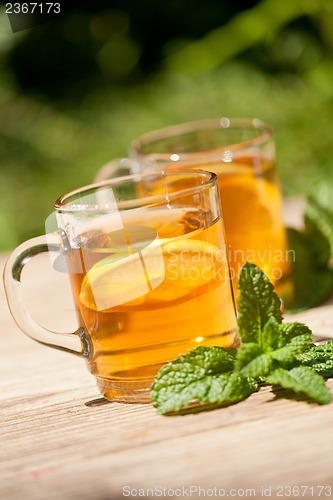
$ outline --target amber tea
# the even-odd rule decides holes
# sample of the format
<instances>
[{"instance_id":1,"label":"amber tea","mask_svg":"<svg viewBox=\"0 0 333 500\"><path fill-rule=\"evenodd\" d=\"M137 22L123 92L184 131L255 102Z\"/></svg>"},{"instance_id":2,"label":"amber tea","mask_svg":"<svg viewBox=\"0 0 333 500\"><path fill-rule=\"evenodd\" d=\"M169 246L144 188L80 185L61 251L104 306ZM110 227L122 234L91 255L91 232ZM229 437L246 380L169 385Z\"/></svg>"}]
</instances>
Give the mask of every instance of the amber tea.
<instances>
[{"instance_id":1,"label":"amber tea","mask_svg":"<svg viewBox=\"0 0 333 500\"><path fill-rule=\"evenodd\" d=\"M88 362L89 368L96 377L99 388L106 397L119 399L119 392L144 390L162 365L169 360L201 344L208 345L231 346L235 341L235 321L233 299L231 294L222 225L219 219L214 219L211 212L185 207L170 210L166 208L144 209L140 215L123 217L124 230L115 234L98 231L94 234L83 234L78 240L70 260L76 270L79 262L85 264L82 273L71 273L71 280L76 302L79 324L89 333L92 343L92 355ZM144 237L151 236L151 228L156 232L156 239L146 241ZM143 223L149 220L149 230L145 232Z\"/></svg>"}]
</instances>

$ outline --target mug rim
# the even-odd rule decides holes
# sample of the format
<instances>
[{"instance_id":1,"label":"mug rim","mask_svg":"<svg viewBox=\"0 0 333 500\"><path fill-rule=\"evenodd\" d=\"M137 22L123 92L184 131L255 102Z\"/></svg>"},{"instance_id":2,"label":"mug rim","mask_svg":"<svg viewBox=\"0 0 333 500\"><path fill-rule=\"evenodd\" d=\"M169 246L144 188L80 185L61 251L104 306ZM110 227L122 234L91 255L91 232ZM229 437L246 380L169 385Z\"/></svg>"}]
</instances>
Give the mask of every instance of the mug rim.
<instances>
[{"instance_id":1,"label":"mug rim","mask_svg":"<svg viewBox=\"0 0 333 500\"><path fill-rule=\"evenodd\" d=\"M174 170L166 169L161 171L151 172L142 172L113 178L83 186L58 197L54 204L54 209L58 212L65 213L63 212L98 211L103 210L103 206L78 203L68 203L69 199L78 195L82 195L86 194L90 191L94 191L104 187L111 187L117 184L133 180L140 180L143 178L162 177L175 177L188 176L194 178L206 178L201 184L177 190L171 193L167 193L167 200L171 200L183 196L189 195L208 188L217 183L217 175L213 172L200 169L181 169ZM166 200L166 193L157 195L140 197L128 200L116 200L118 210L125 209L136 208L150 204L152 205Z\"/></svg>"},{"instance_id":2,"label":"mug rim","mask_svg":"<svg viewBox=\"0 0 333 500\"><path fill-rule=\"evenodd\" d=\"M272 140L273 128L263 121L255 118L234 118L223 117L219 118L207 119L186 122L161 128L145 133L131 143L130 150L130 157L147 161L157 161L161 162L165 161L175 165L179 161L187 161L192 162L197 158L204 156L209 159L214 158L218 155L227 150L237 151L249 146L256 146ZM144 144L183 135L192 132L217 128L228 129L243 129L247 128L252 130L259 129L262 133L255 137L232 144L209 149L205 151L190 152L186 151L175 151L168 153L160 153L156 152L146 153L141 153L140 148ZM178 158L171 158L175 153Z\"/></svg>"}]
</instances>

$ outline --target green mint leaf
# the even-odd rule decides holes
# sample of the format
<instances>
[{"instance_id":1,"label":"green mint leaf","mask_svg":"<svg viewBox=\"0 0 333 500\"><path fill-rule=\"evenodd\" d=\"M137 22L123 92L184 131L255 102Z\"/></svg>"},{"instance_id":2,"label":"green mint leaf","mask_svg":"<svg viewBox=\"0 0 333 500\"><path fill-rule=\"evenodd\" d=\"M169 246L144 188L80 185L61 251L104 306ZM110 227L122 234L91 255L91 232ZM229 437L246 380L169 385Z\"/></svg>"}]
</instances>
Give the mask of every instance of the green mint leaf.
<instances>
[{"instance_id":1,"label":"green mint leaf","mask_svg":"<svg viewBox=\"0 0 333 500\"><path fill-rule=\"evenodd\" d=\"M307 366L298 366L288 371L282 368L277 368L266 377L265 381L269 384L276 386L280 386L286 389L290 389L297 393L302 393L321 404L327 404L330 402L332 397L330 392L326 386L323 377Z\"/></svg>"},{"instance_id":2,"label":"green mint leaf","mask_svg":"<svg viewBox=\"0 0 333 500\"><path fill-rule=\"evenodd\" d=\"M271 354L274 359L285 361L289 360L290 362L292 356L305 350L309 348L312 340L312 332L307 326L299 322L287 323L278 323L274 317L270 317L263 330L262 337L262 346L264 351ZM285 346L286 350L282 350Z\"/></svg>"},{"instance_id":3,"label":"green mint leaf","mask_svg":"<svg viewBox=\"0 0 333 500\"><path fill-rule=\"evenodd\" d=\"M297 355L296 358L299 361L304 365L312 368L321 375L326 378L333 377L333 340L331 340L322 345L316 345L312 344L309 350L304 352Z\"/></svg>"},{"instance_id":4,"label":"green mint leaf","mask_svg":"<svg viewBox=\"0 0 333 500\"><path fill-rule=\"evenodd\" d=\"M160 414L179 411L189 406L191 402L202 404L229 405L244 399L257 390L257 385L254 379L235 373L224 373L217 375L204 376L204 377L186 384L178 382L178 377L175 372L173 377L163 381L165 385L161 387L161 379L158 391L153 383L151 394L151 399L153 404L158 410Z\"/></svg>"},{"instance_id":5,"label":"green mint leaf","mask_svg":"<svg viewBox=\"0 0 333 500\"><path fill-rule=\"evenodd\" d=\"M290 323L280 324L273 316L267 321L262 334L262 347L255 343L245 343L241 345L237 353L235 363L235 369L246 375L256 378L266 376L271 369L272 371L274 360L284 365L296 362L295 355L301 353L310 347L312 340L312 334L308 327L300 323Z\"/></svg>"},{"instance_id":6,"label":"green mint leaf","mask_svg":"<svg viewBox=\"0 0 333 500\"><path fill-rule=\"evenodd\" d=\"M273 365L273 361L272 357L268 354L265 353L255 358L244 367L241 371L242 374L256 379L263 376L267 375L270 371Z\"/></svg>"},{"instance_id":7,"label":"green mint leaf","mask_svg":"<svg viewBox=\"0 0 333 500\"><path fill-rule=\"evenodd\" d=\"M236 355L235 364L235 370L239 371L243 368L255 358L259 356L264 352L262 348L256 343L243 343L239 348Z\"/></svg>"},{"instance_id":8,"label":"green mint leaf","mask_svg":"<svg viewBox=\"0 0 333 500\"><path fill-rule=\"evenodd\" d=\"M233 372L234 363L236 350L217 347L205 347L201 346L162 367L156 376L151 389L151 401L161 414L173 411L177 411L189 405L192 399L201 403L222 404L229 404L234 403L246 397L257 389L257 384L252 378Z\"/></svg>"},{"instance_id":9,"label":"green mint leaf","mask_svg":"<svg viewBox=\"0 0 333 500\"><path fill-rule=\"evenodd\" d=\"M280 342L281 328L283 324L279 323L275 317L271 316L268 320L264 326L261 336L261 343L262 347L265 352L269 352L276 349L276 348L281 347Z\"/></svg>"},{"instance_id":10,"label":"green mint leaf","mask_svg":"<svg viewBox=\"0 0 333 500\"><path fill-rule=\"evenodd\" d=\"M272 358L282 363L290 363L295 361L296 355L303 352L308 349L311 344L312 338L312 332L297 336L291 339L290 343L279 349L275 350L272 354Z\"/></svg>"},{"instance_id":11,"label":"green mint leaf","mask_svg":"<svg viewBox=\"0 0 333 500\"><path fill-rule=\"evenodd\" d=\"M169 362L159 370L154 382L154 386L158 389L160 380L163 386L166 379L178 376L178 383L187 383L193 380L198 380L206 375L212 375L232 371L234 366L235 358L237 350L233 348L226 349L221 347L213 347L199 346L188 353L182 355L178 358ZM183 382L180 380L183 376Z\"/></svg>"},{"instance_id":12,"label":"green mint leaf","mask_svg":"<svg viewBox=\"0 0 333 500\"><path fill-rule=\"evenodd\" d=\"M221 376L215 377L212 381L208 394L208 403L231 404L243 400L258 389L257 383L253 378L234 372L229 374L225 374L225 380L220 379Z\"/></svg>"},{"instance_id":13,"label":"green mint leaf","mask_svg":"<svg viewBox=\"0 0 333 500\"><path fill-rule=\"evenodd\" d=\"M272 359L269 355L264 353L262 348L258 344L254 343L246 343L241 345L237 353L235 363L235 370L245 375L255 378L266 375L270 371L272 364Z\"/></svg>"},{"instance_id":14,"label":"green mint leaf","mask_svg":"<svg viewBox=\"0 0 333 500\"><path fill-rule=\"evenodd\" d=\"M243 343L250 342L261 344L261 338L264 327L269 318L273 316L280 324L282 321L282 315L280 309L280 300L277 295L273 290L273 286L266 275L255 265L247 262L242 268L239 279L239 285L240 295L238 301L238 329L240 338Z\"/></svg>"},{"instance_id":15,"label":"green mint leaf","mask_svg":"<svg viewBox=\"0 0 333 500\"><path fill-rule=\"evenodd\" d=\"M297 337L302 336L303 340L301 341L306 343L305 338L309 339L309 341L305 347L306 348L310 346L312 338L312 332L305 324L297 322L290 322L292 323L287 322L279 325L279 334L276 340L277 342L276 348L281 348L287 345L294 339ZM307 336L303 338L304 335Z\"/></svg>"},{"instance_id":16,"label":"green mint leaf","mask_svg":"<svg viewBox=\"0 0 333 500\"><path fill-rule=\"evenodd\" d=\"M289 290L284 292L284 303L286 310L292 313L308 309L321 303L329 294L333 288L333 271L328 267L329 245L323 236L316 234L313 225L310 231L308 222L307 230L302 232L292 228L288 228L287 232L289 245L289 249L293 251L294 255L294 259L290 262L291 268L291 277L289 283Z\"/></svg>"}]
</instances>

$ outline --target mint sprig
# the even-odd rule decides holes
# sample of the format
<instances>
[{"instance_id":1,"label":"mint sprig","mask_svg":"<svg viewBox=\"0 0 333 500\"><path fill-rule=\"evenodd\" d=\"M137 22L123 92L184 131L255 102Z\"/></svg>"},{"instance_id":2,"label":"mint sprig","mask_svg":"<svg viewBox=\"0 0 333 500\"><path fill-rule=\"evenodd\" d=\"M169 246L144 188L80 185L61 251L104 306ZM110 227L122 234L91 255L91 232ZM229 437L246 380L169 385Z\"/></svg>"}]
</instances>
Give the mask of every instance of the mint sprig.
<instances>
[{"instance_id":1,"label":"mint sprig","mask_svg":"<svg viewBox=\"0 0 333 500\"><path fill-rule=\"evenodd\" d=\"M208 405L225 406L239 402L258 390L258 383L290 390L320 404L328 404L331 400L331 394L325 385L324 376L333 376L333 341L327 343L323 346L312 345L312 333L306 325L296 322L283 324L280 306L280 301L266 275L254 264L246 263L241 270L239 281L238 323L241 345L239 349L201 346L165 365L156 376L151 389L151 401L161 414L178 412L195 405L196 409Z\"/></svg>"},{"instance_id":2,"label":"mint sprig","mask_svg":"<svg viewBox=\"0 0 333 500\"><path fill-rule=\"evenodd\" d=\"M286 389L290 389L297 393L304 394L321 404L328 404L331 400L331 395L326 386L323 377L314 370L306 366L301 365L291 369L292 370L286 370L282 368L278 368L268 375L265 380L269 384L276 386L280 386Z\"/></svg>"}]
</instances>

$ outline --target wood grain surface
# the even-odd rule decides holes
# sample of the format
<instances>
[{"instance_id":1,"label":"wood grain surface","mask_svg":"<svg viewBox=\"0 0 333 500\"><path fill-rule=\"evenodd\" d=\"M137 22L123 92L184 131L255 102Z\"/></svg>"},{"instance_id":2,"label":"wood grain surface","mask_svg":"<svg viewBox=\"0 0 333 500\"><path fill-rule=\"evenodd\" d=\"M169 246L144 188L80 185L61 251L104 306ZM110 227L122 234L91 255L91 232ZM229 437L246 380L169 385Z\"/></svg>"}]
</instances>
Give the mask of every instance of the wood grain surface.
<instances>
[{"instance_id":1,"label":"wood grain surface","mask_svg":"<svg viewBox=\"0 0 333 500\"><path fill-rule=\"evenodd\" d=\"M149 405L130 405L108 402L100 397L92 376L87 372L84 362L79 358L41 346L23 335L11 319L2 288L0 294L0 403L1 407L0 500L78 499L103 500L140 496L193 498L212 497L258 498L271 497L327 498L333 495L333 404L322 406L285 399L265 388L237 405L208 412L176 417L162 417ZM61 331L72 331L75 327L73 308L65 276L54 276L49 269L49 263L45 256L35 260L26 271L25 280L28 284L26 295L37 319ZM297 320L306 322L318 335L333 337L333 304L329 301L324 305L298 315ZM2 269L6 256L2 254L0 263ZM327 383L333 392L333 379Z\"/></svg>"}]
</instances>

